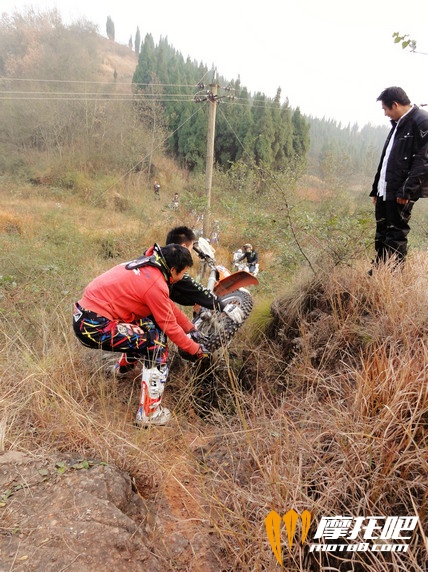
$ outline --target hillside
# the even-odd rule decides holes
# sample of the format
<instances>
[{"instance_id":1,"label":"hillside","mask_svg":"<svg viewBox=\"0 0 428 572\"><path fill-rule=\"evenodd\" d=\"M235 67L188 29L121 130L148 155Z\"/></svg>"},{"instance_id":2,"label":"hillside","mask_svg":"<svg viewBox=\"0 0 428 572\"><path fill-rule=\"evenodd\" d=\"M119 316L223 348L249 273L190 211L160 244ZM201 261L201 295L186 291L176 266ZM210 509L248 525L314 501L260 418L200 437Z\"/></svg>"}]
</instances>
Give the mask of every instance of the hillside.
<instances>
[{"instance_id":1,"label":"hillside","mask_svg":"<svg viewBox=\"0 0 428 572\"><path fill-rule=\"evenodd\" d=\"M71 305L89 279L113 263L101 238L107 220L110 232L132 223L134 208L118 214L113 203L98 207L83 207L78 197L57 197L50 188L17 186L3 179L1 232L2 246L1 308L2 464L2 531L1 558L3 569L28 570L58 570L57 563L73 571L98 569L102 558L105 570L200 570L276 570L276 562L263 525L269 511L309 510L315 527L322 515L385 516L420 514L421 522L406 553L354 553L338 558L333 554L308 554L308 543L283 549L284 567L291 570L351 569L373 571L425 569L427 444L426 339L427 327L426 256L414 253L402 275L387 268L369 279L364 260L350 267L326 268L317 275L294 274L287 294L273 298L271 316L262 291L253 290L256 306L248 324L231 345L229 357L204 375L174 356L164 400L175 416L169 427L139 431L132 426L139 390L139 380L114 381L105 374L105 363L97 353L81 347L71 333ZM127 249L165 234L167 226L152 227L129 235ZM181 220L181 210L167 221L170 226Z\"/></svg>"},{"instance_id":2,"label":"hillside","mask_svg":"<svg viewBox=\"0 0 428 572\"><path fill-rule=\"evenodd\" d=\"M427 517L428 435L427 348L428 318L426 238L427 206L416 204L409 259L402 272L387 266L367 276L372 251L373 216L364 178L351 186L334 163L328 176L246 170L240 164L214 173L212 218L221 229L216 255L219 262L229 267L233 250L249 240L258 248L261 260L260 285L251 289L255 309L222 357L206 369L183 361L171 343L170 372L163 400L174 414L169 426L139 430L133 426L140 390L140 377L119 380L108 374L113 357L80 346L72 331L72 306L90 279L117 263L133 258L155 241L162 243L169 228L183 223L199 229L204 208L204 173L190 173L152 143L152 133L136 123L127 102L111 102L104 93L103 101L56 101L0 103L3 154L0 159L0 505L0 570L92 572L98 571L209 572L272 572L281 568L295 572L423 572L428 566ZM97 49L82 41L91 80L112 82L112 92L126 91L136 57L129 49L92 35ZM364 526L352 536L331 521L321 544L316 529L329 516ZM281 518L291 510L310 513L308 536L303 540L303 519L297 518L294 538L286 536L291 520ZM36 116L50 125L28 133L25 125ZM161 182L161 201L153 200L152 178ZM170 209L172 191L180 192L179 209ZM270 513L273 524L266 530L265 519ZM388 524L383 539L376 533ZM400 525L402 535L391 537ZM74 121L61 123L65 115Z\"/></svg>"},{"instance_id":3,"label":"hillside","mask_svg":"<svg viewBox=\"0 0 428 572\"><path fill-rule=\"evenodd\" d=\"M114 76L116 70L116 82L122 87L124 91L130 92L133 74L134 74L137 61L137 55L129 48L99 36L98 39L99 44L98 48L101 55L100 67L96 76L95 76L98 81L106 82L110 81Z\"/></svg>"}]
</instances>

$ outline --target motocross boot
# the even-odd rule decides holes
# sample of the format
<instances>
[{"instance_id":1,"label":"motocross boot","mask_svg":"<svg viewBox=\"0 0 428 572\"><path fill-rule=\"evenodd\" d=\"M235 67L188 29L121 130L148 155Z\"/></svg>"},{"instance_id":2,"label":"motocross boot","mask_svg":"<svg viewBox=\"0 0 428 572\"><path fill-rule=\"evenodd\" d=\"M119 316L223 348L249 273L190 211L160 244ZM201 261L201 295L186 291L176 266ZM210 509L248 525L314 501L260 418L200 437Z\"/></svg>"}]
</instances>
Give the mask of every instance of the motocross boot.
<instances>
[{"instance_id":1,"label":"motocross boot","mask_svg":"<svg viewBox=\"0 0 428 572\"><path fill-rule=\"evenodd\" d=\"M143 364L141 387L141 395L139 407L136 415L135 424L141 427L152 425L165 425L168 421L171 415L169 409L161 406L161 402L165 384L168 374L168 368L166 363L151 367Z\"/></svg>"}]
</instances>

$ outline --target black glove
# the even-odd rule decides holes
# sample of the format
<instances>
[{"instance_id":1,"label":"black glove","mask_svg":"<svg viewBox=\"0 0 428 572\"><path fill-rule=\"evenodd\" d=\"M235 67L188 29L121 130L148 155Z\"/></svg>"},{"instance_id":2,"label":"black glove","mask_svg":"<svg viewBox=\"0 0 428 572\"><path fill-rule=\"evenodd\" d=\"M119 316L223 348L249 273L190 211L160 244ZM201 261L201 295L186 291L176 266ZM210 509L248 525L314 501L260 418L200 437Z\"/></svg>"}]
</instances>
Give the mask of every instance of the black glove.
<instances>
[{"instance_id":1,"label":"black glove","mask_svg":"<svg viewBox=\"0 0 428 572\"><path fill-rule=\"evenodd\" d=\"M211 354L210 353L206 348L205 346L201 344L199 347L198 352L193 356L191 357L195 357L197 361L198 360L208 359L209 358Z\"/></svg>"},{"instance_id":2,"label":"black glove","mask_svg":"<svg viewBox=\"0 0 428 572\"><path fill-rule=\"evenodd\" d=\"M207 338L204 334L197 329L195 328L189 332L190 336L192 340L199 344L202 344L206 343Z\"/></svg>"},{"instance_id":3,"label":"black glove","mask_svg":"<svg viewBox=\"0 0 428 572\"><path fill-rule=\"evenodd\" d=\"M407 222L410 218L410 217L415 201L409 200L406 204L402 205L400 205L401 209L400 210L400 215L403 220Z\"/></svg>"},{"instance_id":4,"label":"black glove","mask_svg":"<svg viewBox=\"0 0 428 572\"><path fill-rule=\"evenodd\" d=\"M204 345L200 344L198 350L195 354L191 354L179 348L179 354L184 360L188 361L193 362L193 363L204 359L208 359L211 355Z\"/></svg>"}]
</instances>

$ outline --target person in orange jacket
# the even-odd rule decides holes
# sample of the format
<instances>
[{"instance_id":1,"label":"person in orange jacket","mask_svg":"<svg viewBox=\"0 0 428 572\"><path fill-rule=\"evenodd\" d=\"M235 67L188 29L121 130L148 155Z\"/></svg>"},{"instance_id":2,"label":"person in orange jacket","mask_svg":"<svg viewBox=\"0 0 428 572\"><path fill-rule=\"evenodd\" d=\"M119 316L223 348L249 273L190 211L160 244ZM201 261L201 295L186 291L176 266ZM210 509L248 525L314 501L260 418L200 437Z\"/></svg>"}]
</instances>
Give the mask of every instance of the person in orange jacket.
<instances>
[{"instance_id":1,"label":"person in orange jacket","mask_svg":"<svg viewBox=\"0 0 428 572\"><path fill-rule=\"evenodd\" d=\"M164 247L154 246L150 255L116 266L94 279L85 289L82 297L75 305L73 321L74 332L83 345L105 351L122 352L127 363L143 359L141 399L136 417L136 424L145 426L150 424L163 425L169 420L171 412L160 404L168 373L167 360L167 337L195 359L202 359L209 354L200 342L204 340L189 319L170 299L169 287L181 279L193 262L189 250L180 245L172 244Z\"/></svg>"},{"instance_id":2,"label":"person in orange jacket","mask_svg":"<svg viewBox=\"0 0 428 572\"><path fill-rule=\"evenodd\" d=\"M242 323L242 310L233 304L228 304L193 278L188 273L184 273L183 278L170 286L169 291L169 295L172 301L180 305L187 306L193 306L196 304L208 309L226 313L232 320L238 323ZM171 229L166 236L166 245L171 244L178 244L184 247L191 252L196 238L193 230L186 226L179 226ZM137 364L136 361L130 358L124 353L119 357L117 363L110 369L116 377L126 376L133 372ZM152 246L144 251L144 256L152 256L155 247Z\"/></svg>"}]
</instances>

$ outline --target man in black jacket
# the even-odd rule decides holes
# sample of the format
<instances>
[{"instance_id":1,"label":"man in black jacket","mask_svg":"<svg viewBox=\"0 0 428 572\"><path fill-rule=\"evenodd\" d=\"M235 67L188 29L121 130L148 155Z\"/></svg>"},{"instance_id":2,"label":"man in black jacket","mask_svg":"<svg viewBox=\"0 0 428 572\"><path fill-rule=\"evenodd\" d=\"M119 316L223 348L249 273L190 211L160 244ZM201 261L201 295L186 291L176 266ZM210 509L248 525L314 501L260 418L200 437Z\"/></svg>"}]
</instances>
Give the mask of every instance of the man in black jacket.
<instances>
[{"instance_id":1,"label":"man in black jacket","mask_svg":"<svg viewBox=\"0 0 428 572\"><path fill-rule=\"evenodd\" d=\"M385 143L370 195L375 205L376 228L375 241L376 258L375 264L385 261L392 256L399 262L403 262L407 254L407 236L410 230L409 221L414 202L423 197L428 197L428 113L411 104L407 95L401 87L389 87L382 92L376 100L381 102L385 115L390 118L392 127Z\"/></svg>"}]
</instances>

